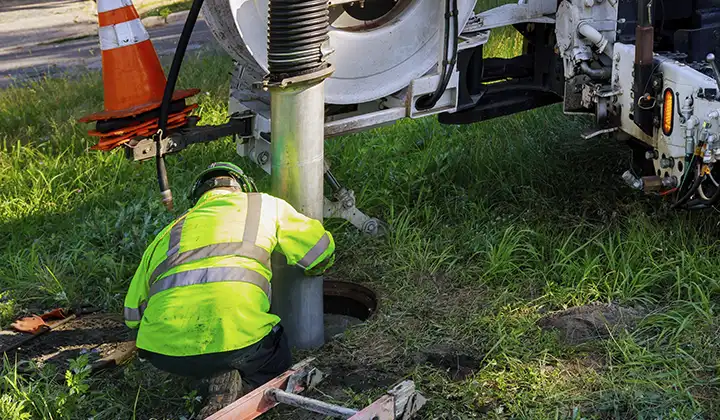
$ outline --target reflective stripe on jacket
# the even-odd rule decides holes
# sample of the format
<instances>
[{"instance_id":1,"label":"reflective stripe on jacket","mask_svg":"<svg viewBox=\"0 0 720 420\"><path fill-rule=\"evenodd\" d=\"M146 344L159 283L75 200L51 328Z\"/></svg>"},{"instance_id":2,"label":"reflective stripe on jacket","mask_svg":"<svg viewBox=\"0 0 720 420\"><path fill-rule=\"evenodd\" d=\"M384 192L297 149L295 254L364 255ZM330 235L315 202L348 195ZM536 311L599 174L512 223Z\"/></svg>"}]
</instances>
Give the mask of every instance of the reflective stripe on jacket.
<instances>
[{"instance_id":1,"label":"reflective stripe on jacket","mask_svg":"<svg viewBox=\"0 0 720 420\"><path fill-rule=\"evenodd\" d=\"M334 258L334 242L331 234L324 229L321 222L302 215L286 202L266 194L254 193L248 194L223 190L212 190L202 196L192 209L161 231L147 249L132 280L125 301L124 315L126 324L131 328L139 328L136 344L140 349L171 356L184 356L213 353L243 348L258 342L280 321L278 317L268 313L272 291L270 254L274 251L282 252L289 265L297 265L308 271L316 267L330 266Z\"/></svg>"}]
</instances>

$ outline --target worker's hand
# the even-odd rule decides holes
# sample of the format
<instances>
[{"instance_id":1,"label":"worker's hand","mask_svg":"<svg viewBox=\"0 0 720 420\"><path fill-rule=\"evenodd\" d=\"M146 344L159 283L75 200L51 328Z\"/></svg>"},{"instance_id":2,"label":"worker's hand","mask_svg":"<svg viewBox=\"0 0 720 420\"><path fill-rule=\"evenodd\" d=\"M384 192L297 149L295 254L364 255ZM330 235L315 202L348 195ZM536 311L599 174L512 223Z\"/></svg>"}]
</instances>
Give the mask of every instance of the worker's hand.
<instances>
[{"instance_id":1,"label":"worker's hand","mask_svg":"<svg viewBox=\"0 0 720 420\"><path fill-rule=\"evenodd\" d=\"M324 260L314 267L309 269L305 270L304 274L309 277L315 277L321 275L334 264L335 258L334 252L332 255Z\"/></svg>"}]
</instances>

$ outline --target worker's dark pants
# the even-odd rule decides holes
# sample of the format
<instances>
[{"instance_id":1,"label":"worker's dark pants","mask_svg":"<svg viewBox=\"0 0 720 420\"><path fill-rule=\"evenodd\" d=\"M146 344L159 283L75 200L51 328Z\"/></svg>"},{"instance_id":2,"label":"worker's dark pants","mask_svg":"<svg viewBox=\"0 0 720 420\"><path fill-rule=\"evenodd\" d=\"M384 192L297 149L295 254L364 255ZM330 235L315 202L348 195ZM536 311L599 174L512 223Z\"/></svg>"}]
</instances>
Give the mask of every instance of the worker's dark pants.
<instances>
[{"instance_id":1,"label":"worker's dark pants","mask_svg":"<svg viewBox=\"0 0 720 420\"><path fill-rule=\"evenodd\" d=\"M270 333L257 343L245 348L225 352L191 356L168 356L146 351L140 350L139 356L148 360L152 365L161 370L173 374L200 379L212 376L216 374L235 369L240 372L244 384L245 392L267 382L289 369L292 363L291 354L282 326L278 324Z\"/></svg>"}]
</instances>

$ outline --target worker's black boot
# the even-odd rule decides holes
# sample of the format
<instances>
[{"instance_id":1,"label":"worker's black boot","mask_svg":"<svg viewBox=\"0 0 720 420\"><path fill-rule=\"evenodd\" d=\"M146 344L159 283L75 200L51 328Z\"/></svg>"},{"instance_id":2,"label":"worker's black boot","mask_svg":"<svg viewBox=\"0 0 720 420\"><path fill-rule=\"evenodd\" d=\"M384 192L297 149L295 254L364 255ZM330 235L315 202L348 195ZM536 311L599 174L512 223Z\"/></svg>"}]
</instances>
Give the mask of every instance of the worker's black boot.
<instances>
[{"instance_id":1,"label":"worker's black boot","mask_svg":"<svg viewBox=\"0 0 720 420\"><path fill-rule=\"evenodd\" d=\"M239 398L243 395L241 376L237 370L230 371L218 374L207 379L207 391L205 399L205 405L198 414L198 419L204 419L225 407Z\"/></svg>"}]
</instances>

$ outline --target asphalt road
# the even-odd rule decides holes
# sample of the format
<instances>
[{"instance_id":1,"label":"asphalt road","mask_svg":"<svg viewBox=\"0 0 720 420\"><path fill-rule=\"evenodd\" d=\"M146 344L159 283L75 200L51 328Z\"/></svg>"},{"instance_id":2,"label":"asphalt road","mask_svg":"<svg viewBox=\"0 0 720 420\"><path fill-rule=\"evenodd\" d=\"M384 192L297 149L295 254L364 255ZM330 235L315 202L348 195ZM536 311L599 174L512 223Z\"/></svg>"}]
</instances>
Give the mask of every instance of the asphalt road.
<instances>
[{"instance_id":1,"label":"asphalt road","mask_svg":"<svg viewBox=\"0 0 720 420\"><path fill-rule=\"evenodd\" d=\"M55 76L102 69L99 42L96 36L92 36L77 40L29 47L14 47L0 48L0 88L4 88L12 84L47 76ZM157 52L161 56L173 55L184 24L184 21L147 29ZM203 20L198 20L188 47L188 51L204 48L216 49L220 48Z\"/></svg>"}]
</instances>

